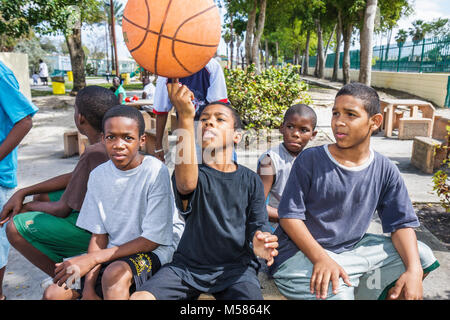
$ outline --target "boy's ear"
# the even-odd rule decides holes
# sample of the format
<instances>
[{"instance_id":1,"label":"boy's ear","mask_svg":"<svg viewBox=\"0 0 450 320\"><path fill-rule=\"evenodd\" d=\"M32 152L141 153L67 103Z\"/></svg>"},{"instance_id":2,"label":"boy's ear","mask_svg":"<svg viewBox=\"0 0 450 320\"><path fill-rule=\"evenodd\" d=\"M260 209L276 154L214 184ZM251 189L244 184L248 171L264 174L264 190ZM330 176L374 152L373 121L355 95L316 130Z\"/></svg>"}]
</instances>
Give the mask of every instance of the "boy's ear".
<instances>
[{"instance_id":1,"label":"boy's ear","mask_svg":"<svg viewBox=\"0 0 450 320\"><path fill-rule=\"evenodd\" d=\"M318 132L317 130L313 130L311 137L310 141L311 140L313 140L316 136Z\"/></svg>"},{"instance_id":2,"label":"boy's ear","mask_svg":"<svg viewBox=\"0 0 450 320\"><path fill-rule=\"evenodd\" d=\"M237 145L242 139L243 133L242 135L242 130L238 129L239 130L235 130L235 131L233 139L234 144Z\"/></svg>"},{"instance_id":3,"label":"boy's ear","mask_svg":"<svg viewBox=\"0 0 450 320\"><path fill-rule=\"evenodd\" d=\"M146 135L144 132L144 134L140 136L139 146L142 148L145 146L146 140Z\"/></svg>"},{"instance_id":4,"label":"boy's ear","mask_svg":"<svg viewBox=\"0 0 450 320\"><path fill-rule=\"evenodd\" d=\"M383 115L380 113L378 113L374 115L370 118L370 129L373 131L377 130L381 125L383 120Z\"/></svg>"}]
</instances>

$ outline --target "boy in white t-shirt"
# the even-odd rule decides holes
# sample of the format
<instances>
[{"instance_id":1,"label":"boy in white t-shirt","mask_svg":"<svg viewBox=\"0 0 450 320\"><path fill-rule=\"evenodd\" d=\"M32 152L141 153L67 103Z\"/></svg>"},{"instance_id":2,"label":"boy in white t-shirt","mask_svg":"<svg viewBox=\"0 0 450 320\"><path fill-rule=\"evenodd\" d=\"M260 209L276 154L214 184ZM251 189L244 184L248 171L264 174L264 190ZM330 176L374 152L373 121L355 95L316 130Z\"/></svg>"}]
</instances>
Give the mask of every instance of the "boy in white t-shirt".
<instances>
[{"instance_id":1,"label":"boy in white t-shirt","mask_svg":"<svg viewBox=\"0 0 450 320\"><path fill-rule=\"evenodd\" d=\"M265 196L267 203L267 209L272 227L276 227L278 220L278 206L293 164L296 158L311 140L316 136L317 132L315 129L317 121L317 116L312 108L303 104L297 104L290 107L285 113L283 121L280 130L283 136L283 142L262 154L258 160L257 172L263 182Z\"/></svg>"},{"instance_id":2,"label":"boy in white t-shirt","mask_svg":"<svg viewBox=\"0 0 450 320\"><path fill-rule=\"evenodd\" d=\"M103 139L110 161L99 166L90 174L86 196L76 225L89 231L92 235L87 254L75 257L62 263L56 264L54 283L44 292L44 299L76 299L81 295L83 299L116 299L125 300L163 265L171 261L185 224L181 219L175 206L168 169L163 163L154 157L141 155L138 148L145 143L145 124L141 113L135 108L121 105L111 108L103 117ZM81 277L81 290L65 290L63 286L72 284L77 277Z\"/></svg>"}]
</instances>

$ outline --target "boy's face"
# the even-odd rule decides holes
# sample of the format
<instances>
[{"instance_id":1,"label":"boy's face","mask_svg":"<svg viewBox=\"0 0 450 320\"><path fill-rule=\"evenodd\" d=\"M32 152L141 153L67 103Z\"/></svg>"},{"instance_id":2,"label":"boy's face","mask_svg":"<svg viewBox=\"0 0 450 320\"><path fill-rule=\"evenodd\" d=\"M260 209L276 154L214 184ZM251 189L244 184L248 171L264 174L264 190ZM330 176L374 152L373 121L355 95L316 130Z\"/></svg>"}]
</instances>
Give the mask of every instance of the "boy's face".
<instances>
[{"instance_id":1,"label":"boy's face","mask_svg":"<svg viewBox=\"0 0 450 320\"><path fill-rule=\"evenodd\" d=\"M113 86L118 87L120 86L120 79L116 77L114 77L112 82Z\"/></svg>"},{"instance_id":2,"label":"boy's face","mask_svg":"<svg viewBox=\"0 0 450 320\"><path fill-rule=\"evenodd\" d=\"M348 95L343 95L336 98L334 106L332 110L332 118L331 125L337 146L345 149L354 147L366 143L368 147L370 143L370 137L373 131L376 130L381 123L382 118L381 114L377 114L371 117L368 114L361 99Z\"/></svg>"},{"instance_id":3,"label":"boy's face","mask_svg":"<svg viewBox=\"0 0 450 320\"><path fill-rule=\"evenodd\" d=\"M283 141L284 145L288 151L292 154L297 155L301 152L310 140L316 136L317 132L314 130L312 122L310 118L303 117L298 114L294 113L287 117L284 122L280 128L280 131L283 135Z\"/></svg>"},{"instance_id":4,"label":"boy's face","mask_svg":"<svg viewBox=\"0 0 450 320\"><path fill-rule=\"evenodd\" d=\"M229 146L232 146L240 141L240 134L234 130L234 119L232 111L227 107L220 105L210 105L204 109L199 119L201 123L202 145L202 149L224 149Z\"/></svg>"},{"instance_id":5,"label":"boy's face","mask_svg":"<svg viewBox=\"0 0 450 320\"><path fill-rule=\"evenodd\" d=\"M139 131L137 122L133 119L126 117L113 117L106 120L103 135L103 140L109 157L116 167L121 170L129 170L139 166L142 160L142 155L139 154L139 149L145 142L145 135L139 136Z\"/></svg>"}]
</instances>

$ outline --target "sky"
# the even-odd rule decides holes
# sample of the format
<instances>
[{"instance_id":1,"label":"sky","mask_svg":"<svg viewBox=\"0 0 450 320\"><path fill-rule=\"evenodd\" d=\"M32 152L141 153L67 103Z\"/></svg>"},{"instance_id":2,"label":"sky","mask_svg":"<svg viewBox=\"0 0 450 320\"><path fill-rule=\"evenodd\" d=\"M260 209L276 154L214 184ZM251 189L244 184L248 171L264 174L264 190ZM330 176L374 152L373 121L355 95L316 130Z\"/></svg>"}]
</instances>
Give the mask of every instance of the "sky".
<instances>
[{"instance_id":1,"label":"sky","mask_svg":"<svg viewBox=\"0 0 450 320\"><path fill-rule=\"evenodd\" d=\"M406 29L412 27L411 22L418 19L421 19L425 21L430 21L439 18L450 18L450 0L414 0L413 6L414 8L414 13L407 17L400 19L398 23L398 27L393 30L392 42L399 28ZM116 26L116 33L119 57L120 59L132 57L131 56L123 40L122 30L120 26ZM98 29L91 30L84 30L83 42L89 46L96 42L96 37L99 33ZM219 54L226 54L226 46L222 38L218 50ZM380 42L385 43L387 39L383 39L381 35L374 39L377 46ZM225 10L221 7L220 11L223 23L223 15L225 14ZM126 6L127 0L117 0ZM104 27L99 31L104 33Z\"/></svg>"}]
</instances>

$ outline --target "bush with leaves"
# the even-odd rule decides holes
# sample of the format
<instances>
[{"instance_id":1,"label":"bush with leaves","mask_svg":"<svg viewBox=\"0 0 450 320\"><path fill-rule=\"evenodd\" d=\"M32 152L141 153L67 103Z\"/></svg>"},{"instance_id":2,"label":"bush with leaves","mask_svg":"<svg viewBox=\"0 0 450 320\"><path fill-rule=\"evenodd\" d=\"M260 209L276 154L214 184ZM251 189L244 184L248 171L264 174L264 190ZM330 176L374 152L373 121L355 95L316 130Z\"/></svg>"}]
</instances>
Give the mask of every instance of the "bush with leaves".
<instances>
[{"instance_id":1,"label":"bush with leaves","mask_svg":"<svg viewBox=\"0 0 450 320\"><path fill-rule=\"evenodd\" d=\"M231 70L226 68L224 72L228 91L228 98L231 104L238 112L242 119L245 129L274 129L279 127L282 123L284 112L292 105L296 103L310 104L312 100L307 93L308 85L300 79L299 71L299 67L290 65L282 68L269 68L257 75L255 66L251 65L246 70L238 69Z\"/></svg>"},{"instance_id":2,"label":"bush with leaves","mask_svg":"<svg viewBox=\"0 0 450 320\"><path fill-rule=\"evenodd\" d=\"M449 151L448 153L449 145L439 147L447 151L447 156L442 163L443 167L441 169L434 173L433 178L433 189L437 194L440 198L441 206L447 211L445 212L450 212L450 187L449 178L450 164ZM447 134L447 139L450 143L450 126L446 126Z\"/></svg>"}]
</instances>

